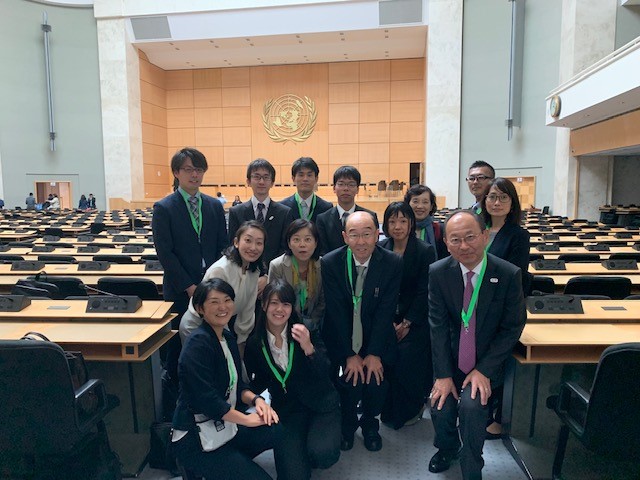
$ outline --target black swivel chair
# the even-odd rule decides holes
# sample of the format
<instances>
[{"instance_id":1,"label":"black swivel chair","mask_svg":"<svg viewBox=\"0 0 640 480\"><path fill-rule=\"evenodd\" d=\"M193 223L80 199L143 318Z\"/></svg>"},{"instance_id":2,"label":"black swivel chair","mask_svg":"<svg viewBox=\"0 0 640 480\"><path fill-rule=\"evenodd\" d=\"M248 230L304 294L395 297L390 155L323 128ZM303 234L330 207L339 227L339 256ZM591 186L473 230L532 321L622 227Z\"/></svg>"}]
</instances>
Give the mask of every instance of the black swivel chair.
<instances>
[{"instance_id":1,"label":"black swivel chair","mask_svg":"<svg viewBox=\"0 0 640 480\"><path fill-rule=\"evenodd\" d=\"M75 480L97 478L97 472L107 470L110 474L99 477L108 480L117 480L121 478L120 465L110 446L103 418L118 403L109 401L102 380L91 379L80 385L74 386L73 379L65 353L57 344L45 341L23 340L1 340L0 345L0 459L0 470L4 478L19 479L31 479L38 478Z\"/></svg>"},{"instance_id":2,"label":"black swivel chair","mask_svg":"<svg viewBox=\"0 0 640 480\"><path fill-rule=\"evenodd\" d=\"M573 433L587 449L597 454L613 459L637 461L640 448L640 437L637 432L640 422L640 382L635 381L640 365L640 343L627 343L608 347L600 358L590 394L573 382L566 382L561 385L560 394L547 400L547 405L555 411L563 423L560 429L552 471L552 479L557 480L560 476L569 434Z\"/></svg>"},{"instance_id":3,"label":"black swivel chair","mask_svg":"<svg viewBox=\"0 0 640 480\"><path fill-rule=\"evenodd\" d=\"M100 233L106 229L106 225L104 223L100 222L95 222L90 225L90 233L96 235Z\"/></svg>"},{"instance_id":4,"label":"black swivel chair","mask_svg":"<svg viewBox=\"0 0 640 480\"><path fill-rule=\"evenodd\" d=\"M534 275L532 279L531 286L531 292L539 292L539 294L555 294L555 283L552 277L546 276Z\"/></svg>"},{"instance_id":5,"label":"black swivel chair","mask_svg":"<svg viewBox=\"0 0 640 480\"><path fill-rule=\"evenodd\" d=\"M124 277L103 277L98 280L97 289L111 293L115 295L133 295L137 296L143 300L161 300L162 298L154 282L150 280L142 278Z\"/></svg>"},{"instance_id":6,"label":"black swivel chair","mask_svg":"<svg viewBox=\"0 0 640 480\"><path fill-rule=\"evenodd\" d=\"M623 299L631 294L631 290L632 284L631 280L625 277L586 276L579 276L569 279L564 290L564 294L581 295L605 295L615 300Z\"/></svg>"},{"instance_id":7,"label":"black swivel chair","mask_svg":"<svg viewBox=\"0 0 640 480\"><path fill-rule=\"evenodd\" d=\"M49 227L44 230L44 235L48 235L55 236L62 238L64 236L64 232L62 228L54 227Z\"/></svg>"},{"instance_id":8,"label":"black swivel chair","mask_svg":"<svg viewBox=\"0 0 640 480\"><path fill-rule=\"evenodd\" d=\"M610 260L635 260L640 263L640 253L612 253L609 257Z\"/></svg>"},{"instance_id":9,"label":"black swivel chair","mask_svg":"<svg viewBox=\"0 0 640 480\"><path fill-rule=\"evenodd\" d=\"M10 254L1 254L0 257L0 262L3 263L11 263L15 261L23 261L24 257L20 255Z\"/></svg>"},{"instance_id":10,"label":"black swivel chair","mask_svg":"<svg viewBox=\"0 0 640 480\"><path fill-rule=\"evenodd\" d=\"M591 262L600 262L600 256L595 253L574 254L570 253L571 254L561 254L558 256L558 260L563 260L566 262L584 263Z\"/></svg>"},{"instance_id":11,"label":"black swivel chair","mask_svg":"<svg viewBox=\"0 0 640 480\"><path fill-rule=\"evenodd\" d=\"M94 255L93 258L94 261L104 261L112 263L123 264L134 264L132 257L127 255L119 255L101 254L98 255Z\"/></svg>"},{"instance_id":12,"label":"black swivel chair","mask_svg":"<svg viewBox=\"0 0 640 480\"><path fill-rule=\"evenodd\" d=\"M34 280L47 283L52 284L58 288L58 292L57 295L52 297L54 299L65 299L72 296L85 298L86 300L87 294L84 283L79 278L68 276L48 275L44 272L36 275L27 277L27 280Z\"/></svg>"},{"instance_id":13,"label":"black swivel chair","mask_svg":"<svg viewBox=\"0 0 640 480\"><path fill-rule=\"evenodd\" d=\"M42 254L37 257L39 261L47 263L56 264L56 263L73 264L78 263L77 259L73 256L66 255L46 254Z\"/></svg>"}]
</instances>

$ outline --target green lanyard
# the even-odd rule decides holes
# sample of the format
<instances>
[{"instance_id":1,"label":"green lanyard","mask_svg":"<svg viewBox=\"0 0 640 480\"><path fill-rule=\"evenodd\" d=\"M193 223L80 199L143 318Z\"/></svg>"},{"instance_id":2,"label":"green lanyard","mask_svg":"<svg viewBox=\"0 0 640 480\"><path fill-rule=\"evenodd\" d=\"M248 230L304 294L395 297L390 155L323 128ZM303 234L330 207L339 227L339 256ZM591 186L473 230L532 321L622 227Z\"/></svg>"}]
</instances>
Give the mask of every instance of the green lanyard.
<instances>
[{"instance_id":1,"label":"green lanyard","mask_svg":"<svg viewBox=\"0 0 640 480\"><path fill-rule=\"evenodd\" d=\"M354 308L355 309L362 298L362 292L358 295L356 295L354 290L353 283L353 276L352 255L352 251L350 247L347 250L347 269L349 284L352 294L352 300Z\"/></svg>"},{"instance_id":2,"label":"green lanyard","mask_svg":"<svg viewBox=\"0 0 640 480\"><path fill-rule=\"evenodd\" d=\"M425 227L420 230L419 238L423 241L425 241L426 229L426 227Z\"/></svg>"},{"instance_id":3,"label":"green lanyard","mask_svg":"<svg viewBox=\"0 0 640 480\"><path fill-rule=\"evenodd\" d=\"M308 293L306 281L303 285L300 275L299 267L297 260L293 255L291 258L292 264L297 274L300 284L299 282L300 307L300 311L303 312L306 304Z\"/></svg>"},{"instance_id":4,"label":"green lanyard","mask_svg":"<svg viewBox=\"0 0 640 480\"><path fill-rule=\"evenodd\" d=\"M282 377L277 369L273 364L263 341L262 344L262 351L266 361L268 365L275 377L280 383L282 387L285 394L287 393L286 386L286 382L291 372L293 363L294 347L293 341L290 342L289 346L289 350L288 363L286 371L284 377Z\"/></svg>"},{"instance_id":5,"label":"green lanyard","mask_svg":"<svg viewBox=\"0 0 640 480\"><path fill-rule=\"evenodd\" d=\"M228 358L233 356L229 355L229 357L225 356L227 361L227 365L230 378L229 386L227 390L226 395L227 399L228 399L235 385L237 377L237 374L235 366L233 363L233 358Z\"/></svg>"},{"instance_id":6,"label":"green lanyard","mask_svg":"<svg viewBox=\"0 0 640 480\"><path fill-rule=\"evenodd\" d=\"M297 191L294 195L299 212L300 218L307 220L311 219L315 209L316 205L316 195L312 194L313 198L312 199L311 210L310 210L308 218L304 218L303 215L302 209L300 205L300 204L302 200Z\"/></svg>"},{"instance_id":7,"label":"green lanyard","mask_svg":"<svg viewBox=\"0 0 640 480\"><path fill-rule=\"evenodd\" d=\"M486 252L483 258L483 263L481 269L468 306L468 309L465 313L464 308L461 311L461 318L464 326L468 331L470 318L473 314L477 301L480 289L484 276L486 268L487 262Z\"/></svg>"}]
</instances>

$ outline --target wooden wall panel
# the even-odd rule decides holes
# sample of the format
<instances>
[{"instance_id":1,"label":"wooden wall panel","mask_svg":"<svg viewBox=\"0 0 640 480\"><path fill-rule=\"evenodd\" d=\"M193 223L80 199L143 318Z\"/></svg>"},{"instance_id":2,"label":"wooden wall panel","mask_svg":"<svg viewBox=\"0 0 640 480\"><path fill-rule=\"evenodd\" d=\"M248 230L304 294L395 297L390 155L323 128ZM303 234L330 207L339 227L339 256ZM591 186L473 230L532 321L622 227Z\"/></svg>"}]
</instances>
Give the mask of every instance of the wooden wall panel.
<instances>
[{"instance_id":1,"label":"wooden wall panel","mask_svg":"<svg viewBox=\"0 0 640 480\"><path fill-rule=\"evenodd\" d=\"M226 146L251 146L251 127L223 127L223 144Z\"/></svg>"},{"instance_id":2,"label":"wooden wall panel","mask_svg":"<svg viewBox=\"0 0 640 480\"><path fill-rule=\"evenodd\" d=\"M391 117L390 112L390 102L373 102L369 103L360 103L360 123L372 123L389 122Z\"/></svg>"},{"instance_id":3,"label":"wooden wall panel","mask_svg":"<svg viewBox=\"0 0 640 480\"><path fill-rule=\"evenodd\" d=\"M640 130L637 125L640 125L640 110L636 110L583 128L570 130L570 146L572 155L577 156L597 153L618 148L640 145Z\"/></svg>"},{"instance_id":4,"label":"wooden wall panel","mask_svg":"<svg viewBox=\"0 0 640 480\"><path fill-rule=\"evenodd\" d=\"M145 184L154 184L161 185L165 186L172 183L173 177L169 165L157 165L145 164L143 169L144 173L144 180Z\"/></svg>"},{"instance_id":5,"label":"wooden wall panel","mask_svg":"<svg viewBox=\"0 0 640 480\"><path fill-rule=\"evenodd\" d=\"M171 90L186 89L194 89L193 71L189 70L174 70L172 71L166 71L166 87L167 91Z\"/></svg>"},{"instance_id":6,"label":"wooden wall panel","mask_svg":"<svg viewBox=\"0 0 640 480\"><path fill-rule=\"evenodd\" d=\"M195 128L194 112L194 108L188 109L184 108L176 109L167 109L167 124L173 128Z\"/></svg>"},{"instance_id":7,"label":"wooden wall panel","mask_svg":"<svg viewBox=\"0 0 640 480\"><path fill-rule=\"evenodd\" d=\"M194 111L194 122L196 128L201 127L223 127L223 108L196 108Z\"/></svg>"},{"instance_id":8,"label":"wooden wall panel","mask_svg":"<svg viewBox=\"0 0 640 480\"><path fill-rule=\"evenodd\" d=\"M359 102L359 93L360 83L340 83L338 84L329 84L329 103L350 103Z\"/></svg>"},{"instance_id":9,"label":"wooden wall panel","mask_svg":"<svg viewBox=\"0 0 640 480\"><path fill-rule=\"evenodd\" d=\"M329 118L329 125L344 124L355 124L359 122L359 103L337 103L337 104L328 104Z\"/></svg>"},{"instance_id":10,"label":"wooden wall panel","mask_svg":"<svg viewBox=\"0 0 640 480\"><path fill-rule=\"evenodd\" d=\"M355 143L350 144L334 145L329 145L329 165L332 169L331 176L332 177L333 172L339 165L358 165L359 161L359 144Z\"/></svg>"},{"instance_id":11,"label":"wooden wall panel","mask_svg":"<svg viewBox=\"0 0 640 480\"><path fill-rule=\"evenodd\" d=\"M359 101L362 102L390 101L390 82L386 81L382 82L378 82L360 83L360 96Z\"/></svg>"},{"instance_id":12,"label":"wooden wall panel","mask_svg":"<svg viewBox=\"0 0 640 480\"><path fill-rule=\"evenodd\" d=\"M160 199L166 196L172 192L171 185L163 185L149 184L145 184L145 198L154 199Z\"/></svg>"},{"instance_id":13,"label":"wooden wall panel","mask_svg":"<svg viewBox=\"0 0 640 480\"><path fill-rule=\"evenodd\" d=\"M329 84L359 82L359 77L360 67L359 62L342 62L338 63L329 63Z\"/></svg>"},{"instance_id":14,"label":"wooden wall panel","mask_svg":"<svg viewBox=\"0 0 640 480\"><path fill-rule=\"evenodd\" d=\"M229 107L222 110L223 114L223 126L226 127L251 127L251 107Z\"/></svg>"},{"instance_id":15,"label":"wooden wall panel","mask_svg":"<svg viewBox=\"0 0 640 480\"><path fill-rule=\"evenodd\" d=\"M359 125L359 143L380 143L382 142L389 143L390 127L390 123L380 123L362 124Z\"/></svg>"},{"instance_id":16,"label":"wooden wall panel","mask_svg":"<svg viewBox=\"0 0 640 480\"><path fill-rule=\"evenodd\" d=\"M208 88L202 89L194 90L194 104L196 108L215 107L222 107L222 92L221 88Z\"/></svg>"},{"instance_id":17,"label":"wooden wall panel","mask_svg":"<svg viewBox=\"0 0 640 480\"><path fill-rule=\"evenodd\" d=\"M360 82L381 82L390 80L391 72L391 65L389 60L377 60L375 61L364 61L360 62Z\"/></svg>"},{"instance_id":18,"label":"wooden wall panel","mask_svg":"<svg viewBox=\"0 0 640 480\"><path fill-rule=\"evenodd\" d=\"M329 125L329 144L333 145L336 144L346 144L359 143L359 124L346 124L344 125Z\"/></svg>"},{"instance_id":19,"label":"wooden wall panel","mask_svg":"<svg viewBox=\"0 0 640 480\"><path fill-rule=\"evenodd\" d=\"M424 160L424 144L421 142L413 142L393 143L390 143L390 164L397 164L422 163Z\"/></svg>"},{"instance_id":20,"label":"wooden wall panel","mask_svg":"<svg viewBox=\"0 0 640 480\"><path fill-rule=\"evenodd\" d=\"M223 128L195 128L195 146L223 146Z\"/></svg>"},{"instance_id":21,"label":"wooden wall panel","mask_svg":"<svg viewBox=\"0 0 640 480\"><path fill-rule=\"evenodd\" d=\"M235 87L250 87L251 83L251 73L249 67L241 67L237 68L226 68L221 70L222 84L222 88Z\"/></svg>"},{"instance_id":22,"label":"wooden wall panel","mask_svg":"<svg viewBox=\"0 0 640 480\"><path fill-rule=\"evenodd\" d=\"M143 153L144 165L165 166L169 165L167 154L167 147L145 143L143 143Z\"/></svg>"},{"instance_id":23,"label":"wooden wall panel","mask_svg":"<svg viewBox=\"0 0 640 480\"><path fill-rule=\"evenodd\" d=\"M251 88L241 87L239 88L222 88L222 107L247 107L251 106Z\"/></svg>"},{"instance_id":24,"label":"wooden wall panel","mask_svg":"<svg viewBox=\"0 0 640 480\"><path fill-rule=\"evenodd\" d=\"M196 144L195 135L195 130L191 128L167 128L167 144L174 149L181 148L187 146L192 146ZM143 133L143 139L144 137L144 131Z\"/></svg>"},{"instance_id":25,"label":"wooden wall panel","mask_svg":"<svg viewBox=\"0 0 640 480\"><path fill-rule=\"evenodd\" d=\"M383 143L375 143L365 144L361 143L359 146L359 163L372 163L389 165L389 142Z\"/></svg>"},{"instance_id":26,"label":"wooden wall panel","mask_svg":"<svg viewBox=\"0 0 640 480\"><path fill-rule=\"evenodd\" d=\"M194 89L208 89L219 88L222 86L221 77L221 69L203 69L201 70L193 70L193 83Z\"/></svg>"},{"instance_id":27,"label":"wooden wall panel","mask_svg":"<svg viewBox=\"0 0 640 480\"><path fill-rule=\"evenodd\" d=\"M391 123L390 132L390 142L418 142L423 141L424 135L424 124L421 122L397 122L395 123Z\"/></svg>"},{"instance_id":28,"label":"wooden wall panel","mask_svg":"<svg viewBox=\"0 0 640 480\"><path fill-rule=\"evenodd\" d=\"M194 105L194 90L171 90L166 92L166 109L183 108L189 108L193 109Z\"/></svg>"},{"instance_id":29,"label":"wooden wall panel","mask_svg":"<svg viewBox=\"0 0 640 480\"><path fill-rule=\"evenodd\" d=\"M425 60L421 58L419 59L403 59L391 60L391 81L408 80L421 80L424 78L425 70Z\"/></svg>"},{"instance_id":30,"label":"wooden wall panel","mask_svg":"<svg viewBox=\"0 0 640 480\"><path fill-rule=\"evenodd\" d=\"M421 101L395 101L390 103L390 109L391 113L390 118L391 122L424 122L424 103Z\"/></svg>"},{"instance_id":31,"label":"wooden wall panel","mask_svg":"<svg viewBox=\"0 0 640 480\"><path fill-rule=\"evenodd\" d=\"M419 100L424 100L424 87L423 80L409 80L405 81L391 81L391 100L394 101Z\"/></svg>"}]
</instances>

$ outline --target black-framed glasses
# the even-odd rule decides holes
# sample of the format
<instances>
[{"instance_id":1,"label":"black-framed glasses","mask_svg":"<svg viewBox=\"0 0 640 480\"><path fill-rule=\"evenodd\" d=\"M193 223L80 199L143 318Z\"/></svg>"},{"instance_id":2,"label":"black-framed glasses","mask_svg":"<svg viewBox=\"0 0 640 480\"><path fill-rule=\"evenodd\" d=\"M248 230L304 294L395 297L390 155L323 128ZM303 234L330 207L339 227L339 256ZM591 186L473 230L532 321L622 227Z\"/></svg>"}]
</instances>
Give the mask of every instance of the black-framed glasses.
<instances>
[{"instance_id":1,"label":"black-framed glasses","mask_svg":"<svg viewBox=\"0 0 640 480\"><path fill-rule=\"evenodd\" d=\"M478 181L478 182L482 182L487 180L491 180L494 178L489 176L481 175L472 175L468 177L465 180L472 183Z\"/></svg>"}]
</instances>

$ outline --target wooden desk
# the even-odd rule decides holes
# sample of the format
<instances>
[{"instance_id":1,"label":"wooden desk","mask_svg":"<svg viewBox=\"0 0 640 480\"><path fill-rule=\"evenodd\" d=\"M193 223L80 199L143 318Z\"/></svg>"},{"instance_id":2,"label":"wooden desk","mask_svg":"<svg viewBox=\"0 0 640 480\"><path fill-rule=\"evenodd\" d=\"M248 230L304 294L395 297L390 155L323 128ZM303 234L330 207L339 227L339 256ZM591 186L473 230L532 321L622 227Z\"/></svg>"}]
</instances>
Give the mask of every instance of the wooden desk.
<instances>
[{"instance_id":1,"label":"wooden desk","mask_svg":"<svg viewBox=\"0 0 640 480\"><path fill-rule=\"evenodd\" d=\"M41 271L46 271L48 275L56 275L91 276L93 275L102 277L107 276L125 276L162 277L164 271L145 271L145 265L141 264L111 264L107 270L101 271L91 271L79 270L79 264L45 264L43 268L35 271L15 270L11 270L12 265L8 264L0 264L0 276L7 276L22 277L35 274Z\"/></svg>"},{"instance_id":2,"label":"wooden desk","mask_svg":"<svg viewBox=\"0 0 640 480\"><path fill-rule=\"evenodd\" d=\"M561 236L556 240L546 240L540 235L532 235L530 239L531 243L556 243L561 245L568 242L579 242L583 244L609 243L624 242L630 244L640 241L640 235L634 233L631 238L616 238L613 233L609 234L598 235L595 239L584 238L580 238L577 236Z\"/></svg>"},{"instance_id":3,"label":"wooden desk","mask_svg":"<svg viewBox=\"0 0 640 480\"><path fill-rule=\"evenodd\" d=\"M96 253L88 252L79 252L77 248L56 248L50 252L34 252L31 248L23 247L13 247L4 252L0 252L0 254L9 255L18 255L22 256L27 260L37 260L38 255L58 255L73 256L79 261L91 260L94 255L117 255L129 256L135 261L139 261L142 255L157 255L155 248L145 248L142 253L124 253L122 247L114 248L100 248Z\"/></svg>"},{"instance_id":4,"label":"wooden desk","mask_svg":"<svg viewBox=\"0 0 640 480\"><path fill-rule=\"evenodd\" d=\"M546 258L552 259L556 258L561 254L598 254L601 259L609 258L612 253L629 253L640 254L640 251L634 249L630 246L622 246L618 247L612 246L609 251L590 251L583 247L563 247L561 245L559 251L541 251L532 246L530 249L530 255L542 255Z\"/></svg>"},{"instance_id":5,"label":"wooden desk","mask_svg":"<svg viewBox=\"0 0 640 480\"><path fill-rule=\"evenodd\" d=\"M636 300L582 300L583 314L562 314L558 313L550 314L538 314L527 311L527 325L536 324L572 323L589 324L586 328L590 328L591 324L614 323L636 323L640 324L640 301Z\"/></svg>"},{"instance_id":6,"label":"wooden desk","mask_svg":"<svg viewBox=\"0 0 640 480\"><path fill-rule=\"evenodd\" d=\"M81 241L77 238L73 238L63 237L58 240L50 242L46 241L42 238L39 238L34 241L34 244L61 243L65 243L75 245L88 245L102 243L109 243L115 245L135 245L140 244L145 245L153 243L152 240L145 237L138 238L134 237L127 237L128 241L113 241L113 236L106 236L104 237L97 237L91 242Z\"/></svg>"},{"instance_id":7,"label":"wooden desk","mask_svg":"<svg viewBox=\"0 0 640 480\"><path fill-rule=\"evenodd\" d=\"M17 232L14 230L7 230L9 229L0 231L0 240L7 241L19 241L34 238L37 234L37 230L28 230L25 232Z\"/></svg>"},{"instance_id":8,"label":"wooden desk","mask_svg":"<svg viewBox=\"0 0 640 480\"><path fill-rule=\"evenodd\" d=\"M607 270L601 263L595 262L584 263L572 262L566 262L566 270L537 270L531 263L529 266L529 273L536 275L545 275L554 277L558 276L598 275L615 276L640 276L640 270Z\"/></svg>"}]
</instances>

